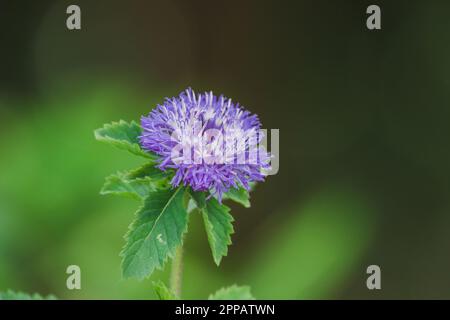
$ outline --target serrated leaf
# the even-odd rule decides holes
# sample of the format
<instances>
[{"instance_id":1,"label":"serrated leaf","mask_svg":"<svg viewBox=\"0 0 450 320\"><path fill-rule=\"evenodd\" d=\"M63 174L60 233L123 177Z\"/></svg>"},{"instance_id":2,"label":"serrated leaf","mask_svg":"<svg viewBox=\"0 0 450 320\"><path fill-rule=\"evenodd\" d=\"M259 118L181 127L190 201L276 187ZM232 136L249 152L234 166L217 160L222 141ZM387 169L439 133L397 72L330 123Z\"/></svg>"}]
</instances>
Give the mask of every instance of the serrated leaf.
<instances>
[{"instance_id":1,"label":"serrated leaf","mask_svg":"<svg viewBox=\"0 0 450 320\"><path fill-rule=\"evenodd\" d=\"M111 194L125 196L133 198L138 200L144 198L153 190L156 188L152 184L152 180L148 178L141 178L130 180L128 180L125 174L121 173L117 173L109 176L106 178L105 183L100 193L103 195Z\"/></svg>"},{"instance_id":2,"label":"serrated leaf","mask_svg":"<svg viewBox=\"0 0 450 320\"><path fill-rule=\"evenodd\" d=\"M0 300L56 300L56 296L50 295L44 297L39 294L35 293L33 294L29 294L21 292L15 292L11 290L7 290L6 292L0 292Z\"/></svg>"},{"instance_id":3,"label":"serrated leaf","mask_svg":"<svg viewBox=\"0 0 450 320\"><path fill-rule=\"evenodd\" d=\"M247 208L251 207L250 206L250 202L249 200L250 196L249 193L245 188L241 187L239 188L232 188L227 192L224 194L223 198L224 200L229 199L238 203L242 205Z\"/></svg>"},{"instance_id":4,"label":"serrated leaf","mask_svg":"<svg viewBox=\"0 0 450 320\"><path fill-rule=\"evenodd\" d=\"M255 300L250 291L250 287L246 286L241 286L233 285L231 286L226 288L222 288L215 293L210 295L208 299L211 300Z\"/></svg>"},{"instance_id":5,"label":"serrated leaf","mask_svg":"<svg viewBox=\"0 0 450 320\"><path fill-rule=\"evenodd\" d=\"M167 180L167 174L156 168L150 163L139 168L128 172L118 172L107 177L103 186L100 192L103 195L111 194L129 197L140 200L146 197L150 192L168 185Z\"/></svg>"},{"instance_id":6,"label":"serrated leaf","mask_svg":"<svg viewBox=\"0 0 450 320\"><path fill-rule=\"evenodd\" d=\"M173 256L177 247L182 244L182 239L183 235L187 230L188 215L184 204L184 196L185 190L181 187L175 190L161 190L151 191L145 200L143 205L136 214L136 218L130 227L129 231L125 237L127 242L121 254L123 258L122 265L123 278L127 278L134 277L140 279L150 276L156 268L161 269L168 258Z\"/></svg>"},{"instance_id":7,"label":"serrated leaf","mask_svg":"<svg viewBox=\"0 0 450 320\"><path fill-rule=\"evenodd\" d=\"M158 281L153 283L155 292L160 300L178 300L178 298L162 281Z\"/></svg>"},{"instance_id":8,"label":"serrated leaf","mask_svg":"<svg viewBox=\"0 0 450 320\"><path fill-rule=\"evenodd\" d=\"M139 141L139 137L141 134L142 128L134 121L129 123L125 121L121 120L118 122L113 122L110 124L106 124L101 128L94 131L95 137L98 141L104 142L123 150L126 150L136 155L155 160L156 156L150 153L143 150L140 146Z\"/></svg>"},{"instance_id":9,"label":"serrated leaf","mask_svg":"<svg viewBox=\"0 0 450 320\"><path fill-rule=\"evenodd\" d=\"M130 170L128 173L128 178L132 179L148 177L152 178L154 180L160 180L165 178L169 176L170 175L170 171L162 171L161 169L157 168L153 162L150 162L136 169Z\"/></svg>"},{"instance_id":10,"label":"serrated leaf","mask_svg":"<svg viewBox=\"0 0 450 320\"><path fill-rule=\"evenodd\" d=\"M232 216L229 213L230 209L226 206L220 203L213 197L206 201L206 206L201 210L209 243L210 245L214 261L218 265L220 264L222 257L227 255L228 247L231 243L231 235L234 231L232 224L234 220Z\"/></svg>"}]
</instances>

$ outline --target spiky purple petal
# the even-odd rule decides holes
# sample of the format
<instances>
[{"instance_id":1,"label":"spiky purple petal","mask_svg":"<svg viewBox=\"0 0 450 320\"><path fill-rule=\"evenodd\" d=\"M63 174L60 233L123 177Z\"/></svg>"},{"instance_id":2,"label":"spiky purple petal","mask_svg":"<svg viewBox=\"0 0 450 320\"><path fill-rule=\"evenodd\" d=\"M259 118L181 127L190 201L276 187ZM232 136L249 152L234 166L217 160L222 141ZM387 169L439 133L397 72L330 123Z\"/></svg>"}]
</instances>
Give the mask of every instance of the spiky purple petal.
<instances>
[{"instance_id":1,"label":"spiky purple petal","mask_svg":"<svg viewBox=\"0 0 450 320\"><path fill-rule=\"evenodd\" d=\"M160 156L158 167L163 170L171 168L176 171L171 183L175 187L181 184L188 185L195 191L208 191L220 200L223 194L231 188L243 187L249 189L249 183L253 181L263 181L265 176L264 169L268 169L270 156L259 144L263 136L260 130L261 124L258 117L223 96L214 96L212 92L196 95L193 90L188 89L175 98L166 98L163 104L159 105L146 116L141 117L141 124L143 131L140 137L140 143L144 149L155 153ZM178 150L178 156L174 156L174 150ZM212 136L208 139L210 132Z\"/></svg>"}]
</instances>

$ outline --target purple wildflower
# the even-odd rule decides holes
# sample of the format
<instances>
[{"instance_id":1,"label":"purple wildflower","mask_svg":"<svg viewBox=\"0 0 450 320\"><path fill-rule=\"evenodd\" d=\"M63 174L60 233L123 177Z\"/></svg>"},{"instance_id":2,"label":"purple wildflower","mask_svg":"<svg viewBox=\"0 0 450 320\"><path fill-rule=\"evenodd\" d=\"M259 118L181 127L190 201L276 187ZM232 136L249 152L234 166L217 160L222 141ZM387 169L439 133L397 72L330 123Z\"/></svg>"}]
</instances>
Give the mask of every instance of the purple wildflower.
<instances>
[{"instance_id":1,"label":"purple wildflower","mask_svg":"<svg viewBox=\"0 0 450 320\"><path fill-rule=\"evenodd\" d=\"M249 183L255 181L263 181L265 176L264 170L269 168L270 156L260 144L263 135L260 130L261 125L257 115L252 114L222 95L218 97L214 96L212 92L196 95L190 88L175 98L166 98L164 104L159 105L146 116L141 117L143 132L139 140L144 149L155 153L160 156L158 167L163 170L171 168L176 171L171 183L175 187L182 183L190 186L195 191L208 191L220 200L223 194L231 188L237 188L241 186L249 190Z\"/></svg>"}]
</instances>

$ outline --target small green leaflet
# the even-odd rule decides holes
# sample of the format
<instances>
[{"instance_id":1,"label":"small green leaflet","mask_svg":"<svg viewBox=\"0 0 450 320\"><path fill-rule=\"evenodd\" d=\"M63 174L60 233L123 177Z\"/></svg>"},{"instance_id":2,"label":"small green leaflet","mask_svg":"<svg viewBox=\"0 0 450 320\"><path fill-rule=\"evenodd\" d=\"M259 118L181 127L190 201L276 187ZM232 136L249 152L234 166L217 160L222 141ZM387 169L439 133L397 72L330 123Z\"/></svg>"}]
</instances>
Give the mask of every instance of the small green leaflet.
<instances>
[{"instance_id":1,"label":"small green leaflet","mask_svg":"<svg viewBox=\"0 0 450 320\"><path fill-rule=\"evenodd\" d=\"M178 300L178 297L173 294L171 290L161 281L160 280L156 282L153 282L154 289L160 300Z\"/></svg>"},{"instance_id":2,"label":"small green leaflet","mask_svg":"<svg viewBox=\"0 0 450 320\"><path fill-rule=\"evenodd\" d=\"M210 295L208 299L211 300L255 300L250 291L250 287L246 286L242 286L232 285L232 286L218 290L216 293Z\"/></svg>"},{"instance_id":3,"label":"small green leaflet","mask_svg":"<svg viewBox=\"0 0 450 320\"><path fill-rule=\"evenodd\" d=\"M129 230L125 237L126 244L121 254L123 258L122 265L123 278L135 277L141 279L151 275L155 268L161 269L168 257L173 257L177 247L182 244L183 235L187 230L188 215L184 203L185 189L181 187L174 190L159 190L151 191L145 199L142 207L137 211L135 219L131 225Z\"/></svg>"},{"instance_id":4,"label":"small green leaflet","mask_svg":"<svg viewBox=\"0 0 450 320\"><path fill-rule=\"evenodd\" d=\"M232 224L234 220L232 216L229 213L230 209L226 206L218 202L215 198L212 197L206 201L206 206L201 209L202 214L208 239L212 252L213 258L216 264L220 265L222 257L227 255L228 247L231 243L231 235L234 231Z\"/></svg>"},{"instance_id":5,"label":"small green leaflet","mask_svg":"<svg viewBox=\"0 0 450 320\"><path fill-rule=\"evenodd\" d=\"M129 123L125 121L121 120L118 122L113 122L110 124L106 124L101 128L94 131L95 137L98 141L104 142L114 146L120 149L126 150L136 155L155 160L156 156L152 154L145 151L140 147L138 138L141 134L142 128L134 121Z\"/></svg>"},{"instance_id":6,"label":"small green leaflet","mask_svg":"<svg viewBox=\"0 0 450 320\"><path fill-rule=\"evenodd\" d=\"M249 193L245 188L241 187L239 189L235 188L230 188L230 190L224 194L223 198L224 200L229 199L234 201L242 205L247 208L251 207L250 206L250 202L249 200L250 196Z\"/></svg>"},{"instance_id":7,"label":"small green leaflet","mask_svg":"<svg viewBox=\"0 0 450 320\"><path fill-rule=\"evenodd\" d=\"M0 292L0 300L56 300L56 296L50 295L44 297L36 293L32 294L29 294L21 292L15 292L11 290L9 290L5 292Z\"/></svg>"},{"instance_id":8,"label":"small green leaflet","mask_svg":"<svg viewBox=\"0 0 450 320\"><path fill-rule=\"evenodd\" d=\"M127 179L127 175L119 172L119 173L111 175L106 178L105 183L100 193L103 195L109 194L120 195L130 197L139 200L147 196L150 191L154 190L154 186L152 184L152 179L148 178L140 178L131 180Z\"/></svg>"},{"instance_id":9,"label":"small green leaflet","mask_svg":"<svg viewBox=\"0 0 450 320\"><path fill-rule=\"evenodd\" d=\"M139 168L126 172L119 172L107 177L100 193L101 195L111 194L125 196L140 200L146 197L151 191L168 186L167 173L155 168L153 163L149 163Z\"/></svg>"},{"instance_id":10,"label":"small green leaflet","mask_svg":"<svg viewBox=\"0 0 450 320\"><path fill-rule=\"evenodd\" d=\"M169 171L163 171L157 168L156 168L154 163L150 162L136 169L132 170L131 169L128 173L129 178L132 179L148 177L150 177L154 180L160 180L167 177L170 173Z\"/></svg>"}]
</instances>

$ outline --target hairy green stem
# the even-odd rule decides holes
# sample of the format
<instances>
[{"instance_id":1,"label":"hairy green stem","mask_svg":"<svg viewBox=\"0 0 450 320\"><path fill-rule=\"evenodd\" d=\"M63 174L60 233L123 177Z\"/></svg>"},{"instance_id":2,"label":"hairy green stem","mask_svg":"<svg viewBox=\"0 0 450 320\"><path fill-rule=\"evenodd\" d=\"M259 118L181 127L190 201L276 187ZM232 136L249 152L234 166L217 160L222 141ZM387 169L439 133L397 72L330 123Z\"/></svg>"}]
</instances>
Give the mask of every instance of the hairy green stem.
<instances>
[{"instance_id":1,"label":"hairy green stem","mask_svg":"<svg viewBox=\"0 0 450 320\"><path fill-rule=\"evenodd\" d=\"M175 255L172 261L170 279L170 288L173 293L179 298L181 297L182 275L183 269L183 249L181 245L176 249Z\"/></svg>"}]
</instances>

